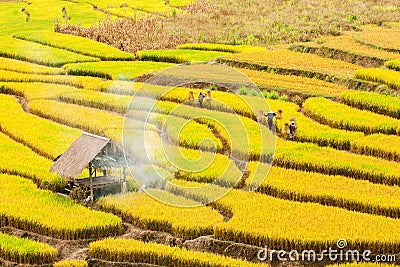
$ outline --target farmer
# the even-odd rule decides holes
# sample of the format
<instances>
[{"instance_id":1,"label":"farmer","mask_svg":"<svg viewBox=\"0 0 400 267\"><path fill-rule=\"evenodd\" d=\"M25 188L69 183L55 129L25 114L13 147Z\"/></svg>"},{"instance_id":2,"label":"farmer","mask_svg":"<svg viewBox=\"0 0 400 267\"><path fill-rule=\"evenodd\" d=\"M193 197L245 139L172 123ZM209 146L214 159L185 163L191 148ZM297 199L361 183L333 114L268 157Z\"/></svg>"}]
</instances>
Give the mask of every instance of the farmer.
<instances>
[{"instance_id":1,"label":"farmer","mask_svg":"<svg viewBox=\"0 0 400 267\"><path fill-rule=\"evenodd\" d=\"M193 102L194 99L194 95L192 90L189 91L188 100L189 102Z\"/></svg>"},{"instance_id":2,"label":"farmer","mask_svg":"<svg viewBox=\"0 0 400 267\"><path fill-rule=\"evenodd\" d=\"M204 107L203 106L203 101L205 96L204 95L202 92L200 92L198 98L200 108Z\"/></svg>"},{"instance_id":3,"label":"farmer","mask_svg":"<svg viewBox=\"0 0 400 267\"><path fill-rule=\"evenodd\" d=\"M297 125L295 119L293 119L290 121L289 130L289 139L292 140L293 140L294 136L295 133L297 129Z\"/></svg>"},{"instance_id":4,"label":"farmer","mask_svg":"<svg viewBox=\"0 0 400 267\"><path fill-rule=\"evenodd\" d=\"M266 114L265 115L267 118L268 127L271 131L273 128L273 124L274 126L273 120L276 115L276 113L271 110Z\"/></svg>"}]
</instances>

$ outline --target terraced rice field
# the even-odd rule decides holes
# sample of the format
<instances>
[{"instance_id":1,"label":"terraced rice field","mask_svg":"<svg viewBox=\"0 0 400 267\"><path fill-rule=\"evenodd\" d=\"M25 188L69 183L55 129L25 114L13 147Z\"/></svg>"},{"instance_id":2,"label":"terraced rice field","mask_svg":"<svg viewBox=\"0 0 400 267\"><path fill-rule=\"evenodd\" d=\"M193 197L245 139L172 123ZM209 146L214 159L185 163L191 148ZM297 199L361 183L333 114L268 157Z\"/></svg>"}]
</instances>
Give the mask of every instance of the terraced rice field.
<instances>
[{"instance_id":1,"label":"terraced rice field","mask_svg":"<svg viewBox=\"0 0 400 267\"><path fill-rule=\"evenodd\" d=\"M338 239L345 239L348 249L394 255L400 252L400 173L400 66L399 23L363 27L361 32L346 32L344 36L325 37L306 43L266 47L244 45L193 43L180 45L172 50L150 50L128 53L94 40L53 32L55 17L61 23L81 24L88 27L107 17L148 16L155 13L160 19L182 12L191 1L87 1L33 0L29 2L0 1L1 28L0 32L0 207L0 264L14 264L66 266L124 266L131 263L159 266L210 266L214 267L249 266L270 266L271 262L260 262L256 255L265 246L274 250L315 250L318 254L329 247L336 248ZM116 193L98 197L93 205L85 200L77 203L65 195L69 180L49 171L54 159L65 152L83 131L109 138L117 145L124 147L128 134L145 134L151 165L140 157L135 160L144 168L128 174L128 194ZM139 171L141 177L153 177L155 171L166 180L163 186L143 190L138 179ZM270 110L282 112L280 118L275 118L275 129L269 129L262 115ZM287 124L294 119L298 127L291 141L288 135ZM208 91L212 95L200 105L197 96ZM237 69L221 72L226 67L215 62L225 63ZM257 91L249 79L261 88L262 93ZM356 266L376 266L372 262ZM78 179L88 175L85 170ZM356 265L348 262L344 267Z\"/></svg>"}]
</instances>

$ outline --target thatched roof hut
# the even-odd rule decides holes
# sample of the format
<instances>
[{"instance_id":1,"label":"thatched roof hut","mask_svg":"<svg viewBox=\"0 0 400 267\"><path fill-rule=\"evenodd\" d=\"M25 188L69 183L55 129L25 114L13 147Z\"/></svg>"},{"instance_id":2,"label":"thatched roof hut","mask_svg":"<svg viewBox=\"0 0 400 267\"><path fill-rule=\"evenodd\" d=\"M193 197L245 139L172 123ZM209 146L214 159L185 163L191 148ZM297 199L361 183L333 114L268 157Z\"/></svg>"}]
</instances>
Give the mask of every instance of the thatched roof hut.
<instances>
[{"instance_id":1,"label":"thatched roof hut","mask_svg":"<svg viewBox=\"0 0 400 267\"><path fill-rule=\"evenodd\" d=\"M56 173L60 176L75 183L77 186L86 187L90 187L91 194L93 197L93 187L102 187L120 180L112 176L108 176L106 171L113 168L117 169L120 168L124 170L124 181L126 181L125 171L126 165L123 155L122 150L114 144L107 138L84 132L77 140L75 140L72 144L64 153L55 159L55 163L51 166L50 171ZM82 179L77 179L86 167L88 167L90 177ZM97 170L101 170L103 172L101 176L97 178Z\"/></svg>"},{"instance_id":2,"label":"thatched roof hut","mask_svg":"<svg viewBox=\"0 0 400 267\"><path fill-rule=\"evenodd\" d=\"M110 141L110 139L103 137L84 132L77 140L76 139L73 143L63 154L56 159L55 163L51 166L50 171L55 172L62 177L69 179L76 179L89 164L93 160Z\"/></svg>"}]
</instances>

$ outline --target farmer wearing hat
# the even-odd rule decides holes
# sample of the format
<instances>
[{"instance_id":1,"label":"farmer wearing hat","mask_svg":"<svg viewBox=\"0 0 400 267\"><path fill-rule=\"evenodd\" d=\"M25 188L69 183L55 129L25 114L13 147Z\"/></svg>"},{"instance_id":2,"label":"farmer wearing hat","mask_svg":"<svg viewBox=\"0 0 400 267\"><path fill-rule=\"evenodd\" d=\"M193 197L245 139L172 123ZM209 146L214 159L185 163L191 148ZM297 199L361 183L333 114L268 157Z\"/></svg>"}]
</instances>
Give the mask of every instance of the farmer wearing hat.
<instances>
[{"instance_id":1,"label":"farmer wearing hat","mask_svg":"<svg viewBox=\"0 0 400 267\"><path fill-rule=\"evenodd\" d=\"M290 120L289 129L289 139L292 140L294 139L294 135L297 129L296 117L295 119L295 117Z\"/></svg>"},{"instance_id":2,"label":"farmer wearing hat","mask_svg":"<svg viewBox=\"0 0 400 267\"><path fill-rule=\"evenodd\" d=\"M273 120L276 115L276 113L271 110L266 114L265 115L267 118L268 127L272 132L273 126Z\"/></svg>"}]
</instances>

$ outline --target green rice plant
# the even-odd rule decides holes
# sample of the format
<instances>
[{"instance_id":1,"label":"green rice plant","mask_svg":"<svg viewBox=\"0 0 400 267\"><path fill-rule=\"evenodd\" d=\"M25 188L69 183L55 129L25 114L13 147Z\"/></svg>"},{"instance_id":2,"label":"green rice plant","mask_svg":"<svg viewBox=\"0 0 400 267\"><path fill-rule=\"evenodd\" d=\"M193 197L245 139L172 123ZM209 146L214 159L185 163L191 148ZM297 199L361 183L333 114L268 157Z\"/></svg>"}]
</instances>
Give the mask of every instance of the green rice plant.
<instances>
[{"instance_id":1,"label":"green rice plant","mask_svg":"<svg viewBox=\"0 0 400 267\"><path fill-rule=\"evenodd\" d=\"M396 71L380 68L369 68L367 69L362 69L355 72L355 76L356 78L365 80L384 84L391 88L396 90L400 89L400 73Z\"/></svg>"},{"instance_id":2,"label":"green rice plant","mask_svg":"<svg viewBox=\"0 0 400 267\"><path fill-rule=\"evenodd\" d=\"M88 263L84 260L65 260L63 261L57 262L52 266L57 267L88 267Z\"/></svg>"},{"instance_id":3,"label":"green rice plant","mask_svg":"<svg viewBox=\"0 0 400 267\"><path fill-rule=\"evenodd\" d=\"M199 62L210 61L210 60L227 55L227 52L209 51L192 50L182 49L177 49L175 50L145 50L136 52L137 59L146 61L167 62L174 63Z\"/></svg>"},{"instance_id":4,"label":"green rice plant","mask_svg":"<svg viewBox=\"0 0 400 267\"><path fill-rule=\"evenodd\" d=\"M81 131L62 125L50 121L24 112L17 99L11 96L0 95L0 131L6 134L21 143L27 146L40 155L52 160L67 150L74 140L75 140L81 135Z\"/></svg>"},{"instance_id":5,"label":"green rice plant","mask_svg":"<svg viewBox=\"0 0 400 267\"><path fill-rule=\"evenodd\" d=\"M52 47L61 49L80 54L92 57L100 58L102 60L134 60L135 58L134 54L127 53L122 51L118 49L107 45L103 43L93 41L89 39L77 36L70 35L58 33L51 31L34 31L36 32L22 33L18 33L13 36L16 38Z\"/></svg>"},{"instance_id":6,"label":"green rice plant","mask_svg":"<svg viewBox=\"0 0 400 267\"><path fill-rule=\"evenodd\" d=\"M41 74L64 74L65 72L63 69L39 65L9 58L0 57L0 69L13 71L22 73Z\"/></svg>"},{"instance_id":7,"label":"green rice plant","mask_svg":"<svg viewBox=\"0 0 400 267\"><path fill-rule=\"evenodd\" d=\"M83 27L90 27L107 18L107 17L113 20L117 17L104 13L99 10L94 9L92 5L87 2L83 2L79 3L78 1L70 2L55 0L49 0L45 2L41 1L33 1L28 5L24 5L25 9L30 14L30 18L29 24L23 20L24 23L19 23L18 32L40 31L44 30L49 31L54 31L55 21L64 26L66 22L73 25L80 25ZM10 25L4 30L9 36L16 34L16 26ZM62 12L64 8L65 12ZM20 12L21 8L18 11Z\"/></svg>"},{"instance_id":8,"label":"green rice plant","mask_svg":"<svg viewBox=\"0 0 400 267\"><path fill-rule=\"evenodd\" d=\"M100 59L79 54L56 48L54 48L35 43L13 38L7 37L2 37L0 44L0 56L16 59L49 66L58 67L63 65L67 63L80 62L95 61L99 61Z\"/></svg>"},{"instance_id":9,"label":"green rice plant","mask_svg":"<svg viewBox=\"0 0 400 267\"><path fill-rule=\"evenodd\" d=\"M192 50L214 51L224 52L231 53L236 53L255 52L263 51L267 50L263 47L246 45L229 45L223 44L201 43L190 43L188 44L183 44L176 47L177 49Z\"/></svg>"},{"instance_id":10,"label":"green rice plant","mask_svg":"<svg viewBox=\"0 0 400 267\"><path fill-rule=\"evenodd\" d=\"M208 235L213 233L213 225L223 222L223 216L209 207L203 206L187 208L183 208L180 206L172 206L161 202L142 192L143 193L131 193L120 195L107 196L100 199L97 203L98 206L105 210L113 213L121 217L125 220L143 229L168 232L182 238L191 239L203 235ZM154 188L151 194L161 194L164 199L168 198L171 203L185 203L193 205L197 203L179 196L163 191L154 191ZM202 216L197 215L202 214Z\"/></svg>"},{"instance_id":11,"label":"green rice plant","mask_svg":"<svg viewBox=\"0 0 400 267\"><path fill-rule=\"evenodd\" d=\"M375 184L365 181L357 180L341 176L331 176L310 172L299 171L270 166L263 163L255 162L251 162L246 166L250 171L250 176L246 182L249 186L253 180L259 181L263 181L257 191L274 197L303 202L314 202L329 206L334 206L360 212L385 216L395 218L400 218L400 204L395 196L400 194L400 187Z\"/></svg>"},{"instance_id":12,"label":"green rice plant","mask_svg":"<svg viewBox=\"0 0 400 267\"><path fill-rule=\"evenodd\" d=\"M50 263L55 260L57 254L57 250L49 245L26 239L16 237L1 233L0 234L0 257L9 261L18 263L23 264L33 264L31 265Z\"/></svg>"},{"instance_id":13,"label":"green rice plant","mask_svg":"<svg viewBox=\"0 0 400 267\"><path fill-rule=\"evenodd\" d=\"M348 130L351 131L361 131L367 134L375 133L396 134L400 134L400 121L396 119L381 115L379 115L369 111L360 110L338 103L320 97L318 98L309 98L304 102L303 106L307 115L320 122L335 128Z\"/></svg>"},{"instance_id":14,"label":"green rice plant","mask_svg":"<svg viewBox=\"0 0 400 267\"><path fill-rule=\"evenodd\" d=\"M90 255L94 257L109 261L117 261L152 264L169 267L195 267L199 266L216 267L256 267L267 266L269 265L258 263L252 263L242 260L234 259L210 253L191 251L182 248L174 247L153 243L143 243L145 242L129 239L106 239L104 240L90 243L89 248Z\"/></svg>"},{"instance_id":15,"label":"green rice plant","mask_svg":"<svg viewBox=\"0 0 400 267\"><path fill-rule=\"evenodd\" d=\"M359 109L372 111L372 112L400 119L400 98L394 96L384 95L372 92L350 91L346 91L340 94L340 101L345 104Z\"/></svg>"},{"instance_id":16,"label":"green rice plant","mask_svg":"<svg viewBox=\"0 0 400 267\"><path fill-rule=\"evenodd\" d=\"M0 218L1 224L15 228L61 239L79 239L96 238L113 235L120 233L122 229L122 220L113 215L98 211L91 210L75 203L71 199L60 196L49 191L38 189L32 181L16 176L2 174L0 177L1 182L0 187L2 193L0 197Z\"/></svg>"},{"instance_id":17,"label":"green rice plant","mask_svg":"<svg viewBox=\"0 0 400 267\"><path fill-rule=\"evenodd\" d=\"M109 79L120 80L133 80L138 77L147 73L152 72L157 72L170 67L174 66L173 64L160 62L152 62L130 61L101 61L103 62L90 63L88 62L84 63L70 64L66 64L64 67L68 74L73 75L91 76Z\"/></svg>"}]
</instances>

